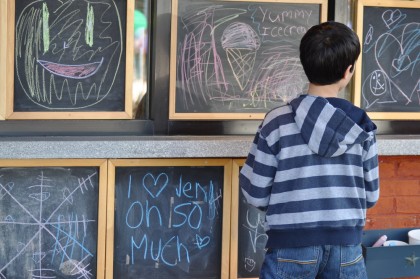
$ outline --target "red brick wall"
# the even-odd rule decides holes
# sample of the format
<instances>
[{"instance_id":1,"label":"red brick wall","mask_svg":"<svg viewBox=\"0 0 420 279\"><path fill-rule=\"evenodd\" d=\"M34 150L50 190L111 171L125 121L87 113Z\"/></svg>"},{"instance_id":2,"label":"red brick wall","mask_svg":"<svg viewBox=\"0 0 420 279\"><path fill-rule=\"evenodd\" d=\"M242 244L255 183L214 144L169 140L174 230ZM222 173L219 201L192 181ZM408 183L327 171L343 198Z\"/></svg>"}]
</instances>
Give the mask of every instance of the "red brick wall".
<instances>
[{"instance_id":1,"label":"red brick wall","mask_svg":"<svg viewBox=\"0 0 420 279\"><path fill-rule=\"evenodd\" d=\"M379 163L380 187L380 197L378 203L372 208L367 211L367 220L366 229L410 228L413 227L420 227L420 156L379 156ZM416 278L420 277L411 277L411 279Z\"/></svg>"},{"instance_id":2,"label":"red brick wall","mask_svg":"<svg viewBox=\"0 0 420 279\"><path fill-rule=\"evenodd\" d=\"M400 228L420 227L420 156L379 156L379 163L380 187L380 197L378 203L372 208L367 211L367 220L366 229L377 229Z\"/></svg>"}]
</instances>

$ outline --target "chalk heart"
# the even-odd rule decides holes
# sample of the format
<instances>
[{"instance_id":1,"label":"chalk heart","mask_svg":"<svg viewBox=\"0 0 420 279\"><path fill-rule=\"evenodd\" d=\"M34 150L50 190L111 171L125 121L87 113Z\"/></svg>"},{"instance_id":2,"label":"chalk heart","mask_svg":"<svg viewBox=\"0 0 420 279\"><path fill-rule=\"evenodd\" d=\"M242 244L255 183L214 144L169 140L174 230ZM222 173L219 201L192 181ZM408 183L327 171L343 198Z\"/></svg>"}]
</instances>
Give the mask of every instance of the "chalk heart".
<instances>
[{"instance_id":1,"label":"chalk heart","mask_svg":"<svg viewBox=\"0 0 420 279\"><path fill-rule=\"evenodd\" d=\"M375 54L377 58L379 68L383 71L398 90L409 96L411 92L416 92L419 81L420 68L416 62L418 58L417 57L420 50L420 46L414 36L420 27L420 24L412 24L402 25L387 33L378 38Z\"/></svg>"},{"instance_id":2,"label":"chalk heart","mask_svg":"<svg viewBox=\"0 0 420 279\"><path fill-rule=\"evenodd\" d=\"M245 258L245 269L249 272L253 271L255 267L256 263L254 262L256 261L250 258Z\"/></svg>"},{"instance_id":3,"label":"chalk heart","mask_svg":"<svg viewBox=\"0 0 420 279\"><path fill-rule=\"evenodd\" d=\"M401 11L397 9L398 10L388 10L383 13L382 18L385 24L389 27L399 20L402 16L402 15Z\"/></svg>"},{"instance_id":4,"label":"chalk heart","mask_svg":"<svg viewBox=\"0 0 420 279\"><path fill-rule=\"evenodd\" d=\"M392 63L393 68L397 71L404 71L408 70L411 65L411 60L409 56L405 55L402 56L398 58L393 60Z\"/></svg>"},{"instance_id":5,"label":"chalk heart","mask_svg":"<svg viewBox=\"0 0 420 279\"><path fill-rule=\"evenodd\" d=\"M166 173L161 173L155 178L153 174L147 173L143 178L143 186L152 198L157 198L167 186L168 184L169 179Z\"/></svg>"},{"instance_id":6,"label":"chalk heart","mask_svg":"<svg viewBox=\"0 0 420 279\"><path fill-rule=\"evenodd\" d=\"M198 248L201 249L209 244L210 240L210 237L209 236L201 237L200 235L196 234L196 243Z\"/></svg>"}]
</instances>

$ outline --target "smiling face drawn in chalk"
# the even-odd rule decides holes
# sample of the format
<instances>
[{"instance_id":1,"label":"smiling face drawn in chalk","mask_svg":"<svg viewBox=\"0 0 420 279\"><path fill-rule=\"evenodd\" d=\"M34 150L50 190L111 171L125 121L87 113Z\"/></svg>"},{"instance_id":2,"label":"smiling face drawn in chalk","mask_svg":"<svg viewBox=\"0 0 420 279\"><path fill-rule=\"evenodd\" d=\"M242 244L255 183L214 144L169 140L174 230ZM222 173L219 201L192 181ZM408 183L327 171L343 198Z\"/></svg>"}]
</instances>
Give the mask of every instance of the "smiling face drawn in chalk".
<instances>
[{"instance_id":1,"label":"smiling face drawn in chalk","mask_svg":"<svg viewBox=\"0 0 420 279\"><path fill-rule=\"evenodd\" d=\"M52 0L40 0L32 2L23 9L17 21L15 38L15 58L16 76L27 97L36 104L44 108L54 110L73 110L83 108L88 108L102 101L111 92L120 66L123 52L122 41L122 30L120 16L113 0L102 0L94 2L83 0L64 1Z\"/></svg>"}]
</instances>

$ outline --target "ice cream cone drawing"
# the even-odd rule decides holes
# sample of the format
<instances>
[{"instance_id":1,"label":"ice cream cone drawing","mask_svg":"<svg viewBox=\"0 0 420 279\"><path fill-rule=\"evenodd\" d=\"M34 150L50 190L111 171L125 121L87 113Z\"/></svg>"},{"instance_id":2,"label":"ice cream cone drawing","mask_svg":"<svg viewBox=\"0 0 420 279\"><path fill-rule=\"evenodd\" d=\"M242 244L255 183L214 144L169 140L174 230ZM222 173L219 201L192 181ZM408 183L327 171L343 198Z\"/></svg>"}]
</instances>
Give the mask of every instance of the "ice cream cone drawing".
<instances>
[{"instance_id":1,"label":"ice cream cone drawing","mask_svg":"<svg viewBox=\"0 0 420 279\"><path fill-rule=\"evenodd\" d=\"M260 39L252 27L247 24L239 22L234 22L224 29L221 39L222 48L226 51L228 62L233 72L235 78L242 91L246 87L250 79L256 58L257 51L261 45Z\"/></svg>"}]
</instances>

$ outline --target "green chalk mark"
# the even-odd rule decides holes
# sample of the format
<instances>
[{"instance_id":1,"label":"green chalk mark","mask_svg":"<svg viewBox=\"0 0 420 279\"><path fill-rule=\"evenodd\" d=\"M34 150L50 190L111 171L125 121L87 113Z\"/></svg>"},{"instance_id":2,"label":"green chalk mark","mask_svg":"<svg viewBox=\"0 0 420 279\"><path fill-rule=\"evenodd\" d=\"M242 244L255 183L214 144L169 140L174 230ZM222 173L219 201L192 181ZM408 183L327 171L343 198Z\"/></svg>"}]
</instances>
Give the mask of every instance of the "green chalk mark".
<instances>
[{"instance_id":1,"label":"green chalk mark","mask_svg":"<svg viewBox=\"0 0 420 279\"><path fill-rule=\"evenodd\" d=\"M85 40L88 45L92 47L93 45L93 39L94 21L94 14L93 7L89 4L88 3L87 17L85 31Z\"/></svg>"},{"instance_id":2,"label":"green chalk mark","mask_svg":"<svg viewBox=\"0 0 420 279\"><path fill-rule=\"evenodd\" d=\"M43 21L42 20L43 34L43 41L44 53L46 53L49 49L50 43L49 24L49 13L48 8L46 3L43 3L42 11L42 15Z\"/></svg>"}]
</instances>

